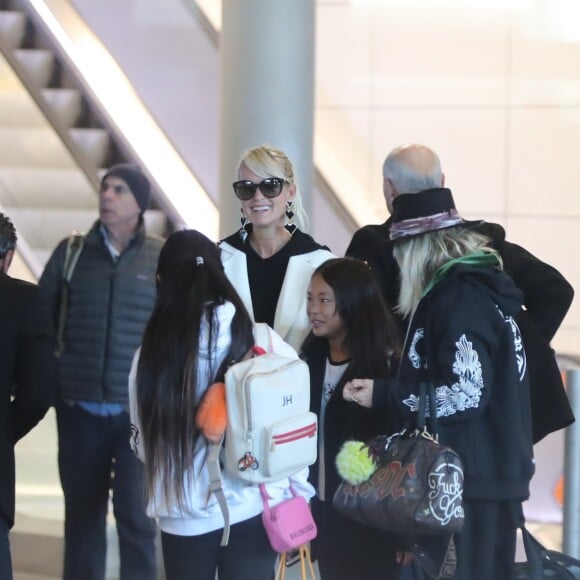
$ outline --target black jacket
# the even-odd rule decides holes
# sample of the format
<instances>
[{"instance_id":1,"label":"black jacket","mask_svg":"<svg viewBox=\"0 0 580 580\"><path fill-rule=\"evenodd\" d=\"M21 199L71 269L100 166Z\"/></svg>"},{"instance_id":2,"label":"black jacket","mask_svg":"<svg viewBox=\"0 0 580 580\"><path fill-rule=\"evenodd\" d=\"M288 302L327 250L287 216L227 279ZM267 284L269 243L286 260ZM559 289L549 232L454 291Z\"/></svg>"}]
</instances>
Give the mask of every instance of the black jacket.
<instances>
[{"instance_id":1,"label":"black jacket","mask_svg":"<svg viewBox=\"0 0 580 580\"><path fill-rule=\"evenodd\" d=\"M335 459L343 443L348 440L367 441L379 435L392 432L386 409L367 409L353 402L345 401L342 396L344 384L353 378L376 378L374 377L362 377L360 372L357 372L356 365L350 364L327 403L324 424L319 425L319 430L323 432L325 464L325 493L326 501L331 501L338 486L342 482L335 465ZM310 409L320 417L321 403L326 361L328 357L328 341L310 334L304 342L300 355L307 362L310 372ZM310 469L310 481L318 490L318 460ZM386 389L391 388L392 382L386 377L376 377L384 380L381 384L381 388Z\"/></svg>"},{"instance_id":2,"label":"black jacket","mask_svg":"<svg viewBox=\"0 0 580 580\"><path fill-rule=\"evenodd\" d=\"M160 237L146 235L143 223L134 238L116 261L112 259L99 230L100 225L97 221L88 233L70 282L69 306L64 330L64 349L58 364L61 398L76 401L112 402L128 405L128 378L133 355L141 343L143 332L154 305L156 294L155 276L159 252L164 242ZM56 326L58 316L67 239L57 246L48 262L39 283L47 295Z\"/></svg>"},{"instance_id":3,"label":"black jacket","mask_svg":"<svg viewBox=\"0 0 580 580\"><path fill-rule=\"evenodd\" d=\"M54 357L54 337L50 312L47 305L41 298L38 287L0 273L0 461L0 517L11 527L14 521L15 497L15 470L14 445L40 421L54 401L57 389L56 364Z\"/></svg>"},{"instance_id":4,"label":"black jacket","mask_svg":"<svg viewBox=\"0 0 580 580\"><path fill-rule=\"evenodd\" d=\"M475 229L491 239L491 246L498 251L503 260L505 272L512 277L517 287L523 291L525 310L516 315L528 355L529 369L532 397L533 433L535 443L548 434L569 425L574 419L554 354L549 344L571 305L574 294L573 288L556 269L537 258L520 246L506 241L504 228L497 224L483 222ZM389 239L391 218L382 224L365 226L355 233L345 254L367 261L373 271L387 301L393 307L397 305L400 286L398 266L393 256L393 246ZM394 313L404 332L407 323L398 314Z\"/></svg>"},{"instance_id":5,"label":"black jacket","mask_svg":"<svg viewBox=\"0 0 580 580\"><path fill-rule=\"evenodd\" d=\"M521 308L522 294L505 273L490 265L470 265L458 263L450 268L443 277L421 300L411 321L398 375L400 386L394 405L401 417L401 425L416 416L418 385L424 381L435 387L440 441L454 448L460 455L464 464L464 495L465 499L522 500L529 496L529 482L534 472L529 389L526 355L514 316Z\"/></svg>"}]
</instances>

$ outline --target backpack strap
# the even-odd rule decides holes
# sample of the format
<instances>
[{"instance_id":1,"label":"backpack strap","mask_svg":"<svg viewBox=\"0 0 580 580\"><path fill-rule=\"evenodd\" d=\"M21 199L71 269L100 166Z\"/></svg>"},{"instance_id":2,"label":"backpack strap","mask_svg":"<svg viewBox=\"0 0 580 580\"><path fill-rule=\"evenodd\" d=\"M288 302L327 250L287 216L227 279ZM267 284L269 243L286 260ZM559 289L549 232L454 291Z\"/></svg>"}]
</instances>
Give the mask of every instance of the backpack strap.
<instances>
[{"instance_id":1,"label":"backpack strap","mask_svg":"<svg viewBox=\"0 0 580 580\"><path fill-rule=\"evenodd\" d=\"M254 327L255 329L255 344L265 349L269 353L273 353L273 341L272 336L269 325L265 323L255 323Z\"/></svg>"},{"instance_id":2,"label":"backpack strap","mask_svg":"<svg viewBox=\"0 0 580 580\"><path fill-rule=\"evenodd\" d=\"M209 494L213 493L216 497L224 519L224 527L220 546L227 546L229 541L230 523L229 511L222 484L221 468L219 462L219 456L223 442L223 438L218 442L209 442L208 445L209 450L207 464L210 483L209 490Z\"/></svg>"},{"instance_id":3,"label":"backpack strap","mask_svg":"<svg viewBox=\"0 0 580 580\"><path fill-rule=\"evenodd\" d=\"M62 354L64 347L64 329L68 311L70 287L70 281L83 248L86 236L82 233L78 232L73 232L68 238L63 268L57 328L56 337L56 356L58 357Z\"/></svg>"}]
</instances>

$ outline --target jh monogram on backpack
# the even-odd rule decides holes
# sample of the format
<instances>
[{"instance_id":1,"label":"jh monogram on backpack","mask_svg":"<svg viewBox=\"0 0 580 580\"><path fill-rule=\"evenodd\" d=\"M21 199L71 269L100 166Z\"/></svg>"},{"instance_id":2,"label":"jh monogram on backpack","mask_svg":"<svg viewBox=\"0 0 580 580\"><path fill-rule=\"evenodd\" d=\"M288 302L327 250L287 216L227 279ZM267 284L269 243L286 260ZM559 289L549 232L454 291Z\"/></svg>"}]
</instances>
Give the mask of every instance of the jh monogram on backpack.
<instances>
[{"instance_id":1,"label":"jh monogram on backpack","mask_svg":"<svg viewBox=\"0 0 580 580\"><path fill-rule=\"evenodd\" d=\"M286 477L315 462L317 451L317 416L310 411L310 383L308 366L297 355L289 356L273 352L269 326L256 323L256 344L263 348L263 354L232 365L225 374L225 391L228 421L225 436L224 470L230 474L252 483L265 483Z\"/></svg>"}]
</instances>

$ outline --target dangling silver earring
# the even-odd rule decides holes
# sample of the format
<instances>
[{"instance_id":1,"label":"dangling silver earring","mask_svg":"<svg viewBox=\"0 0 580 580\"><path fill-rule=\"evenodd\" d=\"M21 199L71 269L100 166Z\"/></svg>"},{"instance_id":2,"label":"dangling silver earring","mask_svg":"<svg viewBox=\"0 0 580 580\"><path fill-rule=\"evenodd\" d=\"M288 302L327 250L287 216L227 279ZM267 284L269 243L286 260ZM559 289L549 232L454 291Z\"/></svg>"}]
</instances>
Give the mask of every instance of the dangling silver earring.
<instances>
[{"instance_id":1,"label":"dangling silver earring","mask_svg":"<svg viewBox=\"0 0 580 580\"><path fill-rule=\"evenodd\" d=\"M241 224L241 228L239 232L240 237L244 243L245 243L248 236L251 230L251 225L247 217L243 214L243 210L241 210L242 211Z\"/></svg>"},{"instance_id":2,"label":"dangling silver earring","mask_svg":"<svg viewBox=\"0 0 580 580\"><path fill-rule=\"evenodd\" d=\"M294 216L294 212L292 211L293 203L292 199L286 202L286 208L285 215L287 219L286 224L285 222L284 227L291 237L295 233L297 226L291 221Z\"/></svg>"}]
</instances>

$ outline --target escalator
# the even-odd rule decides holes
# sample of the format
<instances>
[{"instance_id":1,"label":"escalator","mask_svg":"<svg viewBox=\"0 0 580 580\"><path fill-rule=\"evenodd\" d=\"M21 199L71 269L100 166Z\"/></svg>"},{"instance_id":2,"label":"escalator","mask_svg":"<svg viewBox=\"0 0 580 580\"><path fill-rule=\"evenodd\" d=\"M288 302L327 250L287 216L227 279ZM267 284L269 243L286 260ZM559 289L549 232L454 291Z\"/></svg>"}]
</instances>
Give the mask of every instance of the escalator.
<instances>
[{"instance_id":1,"label":"escalator","mask_svg":"<svg viewBox=\"0 0 580 580\"><path fill-rule=\"evenodd\" d=\"M75 7L105 45L131 80L135 89L216 204L221 196L229 193L219 191L220 127L220 90L221 64L219 23L207 16L212 8L219 8L219 0L166 0L162 2L118 2L114 0L102 0L98 4L91 0L72 0ZM317 133L315 137L316 153L312 201L312 233L316 239L329 245L335 253L342 254L357 224L383 221L367 210L370 205L359 201L368 197L348 173L342 154L326 137ZM342 127L347 118L335 116L333 122L347 137L353 130ZM320 156L321 149L330 155ZM332 163L324 163L330 156Z\"/></svg>"},{"instance_id":2,"label":"escalator","mask_svg":"<svg viewBox=\"0 0 580 580\"><path fill-rule=\"evenodd\" d=\"M219 35L200 9L191 11L191 0L172 0L162 5L151 4L150 22L143 14L130 14L133 4L126 2L75 0L0 0L0 209L13 218L20 234L19 251L35 279L58 240L75 230L87 230L96 216L96 194L102 169L121 160L139 163L153 182L153 208L145 214L152 231L163 234L182 224L198 228L211 237L218 237L218 209L219 118L216 104L219 100ZM322 217L324 231L317 231L316 219L313 234L340 254L357 223L317 167L313 195L313 215ZM170 38L164 45L163 34Z\"/></svg>"},{"instance_id":3,"label":"escalator","mask_svg":"<svg viewBox=\"0 0 580 580\"><path fill-rule=\"evenodd\" d=\"M191 171L150 116L119 68L68 2L55 1L3 0L0 7L0 209L13 219L19 234L18 250L31 279L37 278L56 243L73 230L87 230L96 218L98 185L104 168L122 161L138 163L145 171L153 184L153 202L145 217L150 231L163 235L180 224L203 223L206 228L217 230L217 210ZM90 74L98 69L106 72L109 79L120 78L114 85L114 102L130 107L121 124L110 106L98 93L98 83L93 83ZM98 67L83 67L77 46L89 43L94 57L98 58ZM148 160L147 154L163 158L163 168ZM155 142L155 150L150 152L143 146Z\"/></svg>"}]
</instances>

